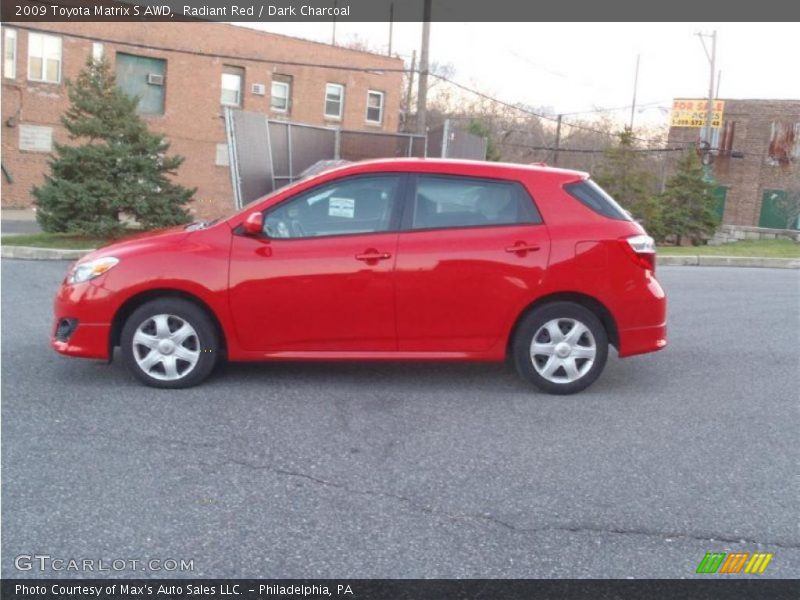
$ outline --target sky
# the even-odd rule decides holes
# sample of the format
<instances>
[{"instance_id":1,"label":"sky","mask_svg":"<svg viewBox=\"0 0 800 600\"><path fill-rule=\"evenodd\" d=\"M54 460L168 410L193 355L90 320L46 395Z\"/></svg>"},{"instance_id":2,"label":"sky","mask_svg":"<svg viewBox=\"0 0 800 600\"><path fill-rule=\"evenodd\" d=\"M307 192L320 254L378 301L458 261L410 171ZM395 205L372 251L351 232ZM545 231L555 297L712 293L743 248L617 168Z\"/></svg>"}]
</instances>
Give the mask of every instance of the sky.
<instances>
[{"instance_id":1,"label":"sky","mask_svg":"<svg viewBox=\"0 0 800 600\"><path fill-rule=\"evenodd\" d=\"M669 119L667 113L658 106L669 108L672 98L702 98L708 95L710 67L697 33L717 30L717 69L721 71L720 98L800 99L800 78L795 73L799 54L800 23L431 23L431 61L453 64L455 80L509 102L545 108L554 114L590 111L600 108L629 107L608 115L626 121L630 118L636 59L640 55L637 101L636 122L656 125ZM384 52L388 49L389 23L336 23L337 43L359 39ZM329 43L332 36L332 23L250 23L254 28ZM409 61L413 50L420 51L421 23L394 23L392 51ZM573 118L589 118L591 114L579 115Z\"/></svg>"}]
</instances>

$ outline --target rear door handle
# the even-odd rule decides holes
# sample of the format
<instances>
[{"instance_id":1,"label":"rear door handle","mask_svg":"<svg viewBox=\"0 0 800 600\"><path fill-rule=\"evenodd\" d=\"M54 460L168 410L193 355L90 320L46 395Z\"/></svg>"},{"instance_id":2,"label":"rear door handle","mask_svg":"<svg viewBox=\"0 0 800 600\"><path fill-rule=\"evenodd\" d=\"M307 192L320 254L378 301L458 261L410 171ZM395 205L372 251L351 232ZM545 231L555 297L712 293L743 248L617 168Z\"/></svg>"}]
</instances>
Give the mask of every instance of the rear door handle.
<instances>
[{"instance_id":1,"label":"rear door handle","mask_svg":"<svg viewBox=\"0 0 800 600\"><path fill-rule=\"evenodd\" d=\"M523 255L528 252L532 252L540 250L540 246L536 244L528 244L524 242L517 242L513 245L505 248L505 251L511 253L517 253Z\"/></svg>"},{"instance_id":2,"label":"rear door handle","mask_svg":"<svg viewBox=\"0 0 800 600\"><path fill-rule=\"evenodd\" d=\"M360 254L355 255L356 260L368 262L373 262L381 260L386 260L391 258L391 254L387 252L379 252L375 250L370 249Z\"/></svg>"}]
</instances>

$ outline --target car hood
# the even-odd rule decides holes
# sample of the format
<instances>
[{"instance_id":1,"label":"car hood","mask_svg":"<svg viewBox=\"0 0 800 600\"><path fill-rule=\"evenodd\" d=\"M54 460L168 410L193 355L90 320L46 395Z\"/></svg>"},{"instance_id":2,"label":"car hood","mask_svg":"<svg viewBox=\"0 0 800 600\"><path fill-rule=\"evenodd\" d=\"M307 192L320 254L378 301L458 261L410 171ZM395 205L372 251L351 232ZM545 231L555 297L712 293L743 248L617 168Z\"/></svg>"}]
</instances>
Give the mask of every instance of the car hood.
<instances>
[{"instance_id":1,"label":"car hood","mask_svg":"<svg viewBox=\"0 0 800 600\"><path fill-rule=\"evenodd\" d=\"M127 255L155 245L168 245L178 243L190 235L192 231L186 230L186 224L165 229L143 232L127 236L102 247L84 256L82 260L89 260L102 257Z\"/></svg>"}]
</instances>

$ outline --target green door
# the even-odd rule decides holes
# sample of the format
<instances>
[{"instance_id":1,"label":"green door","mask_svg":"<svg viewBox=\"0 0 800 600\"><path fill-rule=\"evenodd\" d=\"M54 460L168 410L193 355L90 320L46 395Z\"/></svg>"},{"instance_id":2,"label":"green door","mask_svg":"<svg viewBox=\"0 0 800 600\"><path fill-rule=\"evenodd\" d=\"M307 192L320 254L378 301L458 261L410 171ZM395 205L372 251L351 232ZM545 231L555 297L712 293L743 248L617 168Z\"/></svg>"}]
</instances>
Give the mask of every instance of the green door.
<instances>
[{"instance_id":1,"label":"green door","mask_svg":"<svg viewBox=\"0 0 800 600\"><path fill-rule=\"evenodd\" d=\"M118 87L130 96L139 97L138 112L145 114L164 114L164 100L166 60L121 53L116 54L116 78Z\"/></svg>"},{"instance_id":2,"label":"green door","mask_svg":"<svg viewBox=\"0 0 800 600\"><path fill-rule=\"evenodd\" d=\"M722 223L726 204L727 187L723 186L717 186L714 190L713 194L715 198L714 211L718 216L719 223Z\"/></svg>"},{"instance_id":3,"label":"green door","mask_svg":"<svg viewBox=\"0 0 800 600\"><path fill-rule=\"evenodd\" d=\"M759 220L759 227L782 229L800 229L797 219L789 225L789 211L786 200L787 196L786 192L782 190L766 190L763 192L761 210Z\"/></svg>"}]
</instances>

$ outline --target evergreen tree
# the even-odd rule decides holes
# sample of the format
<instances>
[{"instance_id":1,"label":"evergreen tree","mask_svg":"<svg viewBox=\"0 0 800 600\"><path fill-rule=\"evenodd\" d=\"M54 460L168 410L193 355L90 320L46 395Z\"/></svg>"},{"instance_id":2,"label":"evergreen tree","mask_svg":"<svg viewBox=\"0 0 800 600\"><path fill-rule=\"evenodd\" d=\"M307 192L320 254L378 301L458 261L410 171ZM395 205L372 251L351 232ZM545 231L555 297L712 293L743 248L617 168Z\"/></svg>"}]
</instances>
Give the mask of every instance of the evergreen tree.
<instances>
[{"instance_id":1,"label":"evergreen tree","mask_svg":"<svg viewBox=\"0 0 800 600\"><path fill-rule=\"evenodd\" d=\"M181 156L166 156L169 145L162 135L150 133L146 124L136 112L138 99L129 97L117 87L114 76L106 60L95 61L90 58L75 82L68 82L70 106L61 119L73 145L55 144L55 159L50 161L50 174L45 177L45 184L33 190L37 207L37 218L44 231L107 235L119 234L125 227L119 218L123 215L133 218L146 229L168 226L188 221L188 215L184 208L196 191L174 184L171 177L184 160Z\"/></svg>"},{"instance_id":2,"label":"evergreen tree","mask_svg":"<svg viewBox=\"0 0 800 600\"><path fill-rule=\"evenodd\" d=\"M605 151L603 161L595 176L596 182L608 192L620 205L631 213L636 219L641 221L651 235L661 239L662 220L661 207L656 196L656 182L655 177L644 160L644 154L636 149L632 129L626 128L619 136L619 143Z\"/></svg>"},{"instance_id":3,"label":"evergreen tree","mask_svg":"<svg viewBox=\"0 0 800 600\"><path fill-rule=\"evenodd\" d=\"M702 162L694 149L689 149L678 160L675 173L668 179L662 196L664 232L669 235L675 235L678 244L687 236L696 246L707 236L711 235L719 223L719 218L714 209L715 201L714 184L705 179Z\"/></svg>"}]
</instances>

